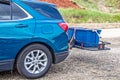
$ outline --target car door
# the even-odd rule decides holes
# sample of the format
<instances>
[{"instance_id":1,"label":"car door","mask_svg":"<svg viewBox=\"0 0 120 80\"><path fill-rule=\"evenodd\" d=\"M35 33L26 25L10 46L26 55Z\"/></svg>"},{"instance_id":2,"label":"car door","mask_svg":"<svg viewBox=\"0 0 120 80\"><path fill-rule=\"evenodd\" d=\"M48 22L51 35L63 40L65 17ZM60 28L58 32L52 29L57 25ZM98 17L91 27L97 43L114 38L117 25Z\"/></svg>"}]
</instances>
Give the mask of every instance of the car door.
<instances>
[{"instance_id":1,"label":"car door","mask_svg":"<svg viewBox=\"0 0 120 80\"><path fill-rule=\"evenodd\" d=\"M14 59L17 53L20 49L24 45L31 40L32 37L34 32L35 25L35 21L32 16L21 7L17 4L13 3L7 4L9 3L0 3L0 60L7 60Z\"/></svg>"}]
</instances>

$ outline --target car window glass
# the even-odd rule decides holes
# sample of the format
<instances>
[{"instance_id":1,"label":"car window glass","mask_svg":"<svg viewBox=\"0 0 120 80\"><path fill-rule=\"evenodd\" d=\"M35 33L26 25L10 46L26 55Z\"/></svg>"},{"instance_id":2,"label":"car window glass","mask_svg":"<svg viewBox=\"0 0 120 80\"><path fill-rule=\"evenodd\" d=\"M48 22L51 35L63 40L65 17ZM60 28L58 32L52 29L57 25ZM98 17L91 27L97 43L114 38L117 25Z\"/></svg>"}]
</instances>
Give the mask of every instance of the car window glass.
<instances>
[{"instance_id":1,"label":"car window glass","mask_svg":"<svg viewBox=\"0 0 120 80\"><path fill-rule=\"evenodd\" d=\"M6 4L0 3L0 20L10 20L12 18L10 16L11 12L11 10L10 12L11 8L9 4Z\"/></svg>"},{"instance_id":2,"label":"car window glass","mask_svg":"<svg viewBox=\"0 0 120 80\"><path fill-rule=\"evenodd\" d=\"M24 3L31 7L38 12L43 15L50 18L59 19L63 19L56 6L50 5L51 4L38 3L29 2L23 1Z\"/></svg>"},{"instance_id":3,"label":"car window glass","mask_svg":"<svg viewBox=\"0 0 120 80\"><path fill-rule=\"evenodd\" d=\"M13 20L22 19L27 17L27 14L19 7L15 4L13 2L12 7L12 18Z\"/></svg>"}]
</instances>

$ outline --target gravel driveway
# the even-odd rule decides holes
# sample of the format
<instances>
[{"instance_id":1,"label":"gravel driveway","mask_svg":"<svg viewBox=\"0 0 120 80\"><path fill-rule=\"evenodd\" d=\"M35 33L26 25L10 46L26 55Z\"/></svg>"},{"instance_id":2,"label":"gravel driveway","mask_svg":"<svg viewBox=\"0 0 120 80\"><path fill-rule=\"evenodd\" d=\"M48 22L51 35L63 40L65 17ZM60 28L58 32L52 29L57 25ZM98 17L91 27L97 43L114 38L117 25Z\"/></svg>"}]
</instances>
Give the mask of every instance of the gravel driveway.
<instances>
[{"instance_id":1,"label":"gravel driveway","mask_svg":"<svg viewBox=\"0 0 120 80\"><path fill-rule=\"evenodd\" d=\"M37 80L120 80L120 45L120 38L115 38L113 39L104 39L111 42L112 44L112 45L108 47L111 47L111 50L107 51L98 51L92 52L94 51L89 51L77 49L74 48L71 52L68 58L63 62L52 66L47 75ZM26 79L22 77L16 72L18 71L13 71L12 75L11 72L1 72L0 75L0 79L10 80L15 79L13 80Z\"/></svg>"}]
</instances>

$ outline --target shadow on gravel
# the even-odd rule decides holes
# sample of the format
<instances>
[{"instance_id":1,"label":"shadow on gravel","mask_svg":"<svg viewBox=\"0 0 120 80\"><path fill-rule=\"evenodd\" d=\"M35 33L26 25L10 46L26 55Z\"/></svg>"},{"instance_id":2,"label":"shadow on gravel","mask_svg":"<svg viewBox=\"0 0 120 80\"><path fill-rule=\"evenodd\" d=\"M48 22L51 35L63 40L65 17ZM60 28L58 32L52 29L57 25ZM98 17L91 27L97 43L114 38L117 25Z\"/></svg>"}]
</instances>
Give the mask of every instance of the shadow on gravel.
<instances>
[{"instance_id":1,"label":"shadow on gravel","mask_svg":"<svg viewBox=\"0 0 120 80\"><path fill-rule=\"evenodd\" d=\"M43 77L37 80L87 80L89 77L89 80L119 80L120 78L120 52L120 47L118 47L120 44L120 38L117 39L106 39L104 40L108 40L113 43L112 44L110 47L113 48L109 51L95 51L97 52L83 50L77 49L73 49L70 54L68 58L64 61L58 64L52 65L52 66L47 74ZM11 79L17 80L24 79L26 78L22 77L16 70L12 72L12 75L10 71L6 72L1 72L0 75L0 79L3 80L13 80Z\"/></svg>"},{"instance_id":2,"label":"shadow on gravel","mask_svg":"<svg viewBox=\"0 0 120 80\"><path fill-rule=\"evenodd\" d=\"M0 72L0 79L3 80L10 80L15 79L13 80L25 79L24 77L20 76L20 74L16 71L18 70L16 70L12 71Z\"/></svg>"}]
</instances>

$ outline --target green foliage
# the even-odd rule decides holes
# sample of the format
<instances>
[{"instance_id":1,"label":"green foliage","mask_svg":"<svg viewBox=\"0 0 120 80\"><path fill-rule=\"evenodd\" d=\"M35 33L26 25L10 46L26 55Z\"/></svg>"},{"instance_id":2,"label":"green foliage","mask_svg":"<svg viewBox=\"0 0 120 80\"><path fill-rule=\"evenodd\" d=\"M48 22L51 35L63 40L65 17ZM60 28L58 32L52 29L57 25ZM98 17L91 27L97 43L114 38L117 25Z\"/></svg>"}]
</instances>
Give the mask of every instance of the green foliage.
<instances>
[{"instance_id":1,"label":"green foliage","mask_svg":"<svg viewBox=\"0 0 120 80\"><path fill-rule=\"evenodd\" d=\"M72 23L83 23L87 22L92 23L90 22L99 23L103 23L116 22L120 22L120 14L113 14L101 12L99 11L85 10L78 9L68 8L64 9L66 8L61 8L59 9L62 14L67 22Z\"/></svg>"},{"instance_id":2,"label":"green foliage","mask_svg":"<svg viewBox=\"0 0 120 80\"><path fill-rule=\"evenodd\" d=\"M78 4L78 5L83 7L87 9L93 9L91 10L95 9L94 10L98 9L97 6L97 4L96 3L100 0L71 0L74 2Z\"/></svg>"},{"instance_id":3,"label":"green foliage","mask_svg":"<svg viewBox=\"0 0 120 80\"><path fill-rule=\"evenodd\" d=\"M120 0L71 0L74 2L78 5L83 7L87 9L94 10L100 10L98 9L99 3L100 2L102 3L105 4L106 7L109 7L114 9L118 9L119 8L120 10Z\"/></svg>"},{"instance_id":4,"label":"green foliage","mask_svg":"<svg viewBox=\"0 0 120 80\"><path fill-rule=\"evenodd\" d=\"M75 9L69 8L63 9L65 8L60 8L60 10L64 17L67 22L72 23L83 23L87 22L92 23L92 22L97 23L109 23L116 22L120 22L120 14L119 12L115 13L113 12L116 12L117 9L120 9L120 0L71 0L74 2L78 5L84 9ZM105 7L108 11L109 9L109 13L108 14L106 10L105 12L104 9ZM101 8L103 8L102 11ZM104 6L102 7L100 6Z\"/></svg>"},{"instance_id":5,"label":"green foliage","mask_svg":"<svg viewBox=\"0 0 120 80\"><path fill-rule=\"evenodd\" d=\"M116 0L106 0L106 6L113 7L115 7L116 3Z\"/></svg>"}]
</instances>

